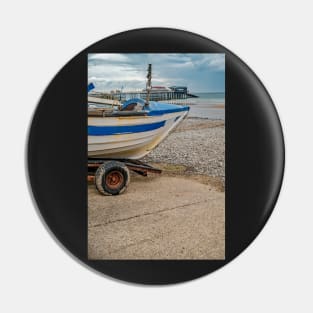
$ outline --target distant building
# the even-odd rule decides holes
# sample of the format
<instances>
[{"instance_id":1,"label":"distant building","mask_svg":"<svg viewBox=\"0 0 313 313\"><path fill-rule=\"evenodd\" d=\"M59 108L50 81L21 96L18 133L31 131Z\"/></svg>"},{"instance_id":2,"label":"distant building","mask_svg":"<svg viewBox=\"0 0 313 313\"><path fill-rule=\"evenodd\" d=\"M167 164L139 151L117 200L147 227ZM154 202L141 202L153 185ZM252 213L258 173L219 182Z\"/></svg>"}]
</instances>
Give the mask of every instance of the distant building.
<instances>
[{"instance_id":1,"label":"distant building","mask_svg":"<svg viewBox=\"0 0 313 313\"><path fill-rule=\"evenodd\" d=\"M172 91L169 87L161 86L151 86L150 92L155 92L159 93L164 92L168 92ZM145 92L148 90L144 89L142 90Z\"/></svg>"},{"instance_id":2,"label":"distant building","mask_svg":"<svg viewBox=\"0 0 313 313\"><path fill-rule=\"evenodd\" d=\"M172 86L170 87L169 87L172 91L182 93L186 93L187 95L188 89L188 88L184 86Z\"/></svg>"}]
</instances>

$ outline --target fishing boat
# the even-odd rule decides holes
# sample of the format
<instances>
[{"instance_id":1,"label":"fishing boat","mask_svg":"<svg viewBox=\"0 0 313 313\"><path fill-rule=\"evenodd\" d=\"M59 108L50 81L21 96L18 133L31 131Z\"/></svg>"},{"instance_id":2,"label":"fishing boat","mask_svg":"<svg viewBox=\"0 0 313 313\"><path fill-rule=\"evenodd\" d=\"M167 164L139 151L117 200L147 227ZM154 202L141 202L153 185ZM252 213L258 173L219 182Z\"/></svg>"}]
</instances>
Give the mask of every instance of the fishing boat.
<instances>
[{"instance_id":1,"label":"fishing boat","mask_svg":"<svg viewBox=\"0 0 313 313\"><path fill-rule=\"evenodd\" d=\"M125 101L122 105L109 107L103 106L90 102L88 108L88 158L125 159L137 160L145 156L166 138L169 134L187 115L190 107L186 106L152 101L149 100L151 88L151 65L148 66L147 99L136 98Z\"/></svg>"},{"instance_id":2,"label":"fishing boat","mask_svg":"<svg viewBox=\"0 0 313 313\"><path fill-rule=\"evenodd\" d=\"M166 137L188 114L189 108L190 107L150 101L147 106L143 99L136 98L126 101L122 106L120 110L108 110L104 108L90 108L88 115L88 157L95 158L134 159L139 159L145 156L156 147L159 143L163 141Z\"/></svg>"}]
</instances>

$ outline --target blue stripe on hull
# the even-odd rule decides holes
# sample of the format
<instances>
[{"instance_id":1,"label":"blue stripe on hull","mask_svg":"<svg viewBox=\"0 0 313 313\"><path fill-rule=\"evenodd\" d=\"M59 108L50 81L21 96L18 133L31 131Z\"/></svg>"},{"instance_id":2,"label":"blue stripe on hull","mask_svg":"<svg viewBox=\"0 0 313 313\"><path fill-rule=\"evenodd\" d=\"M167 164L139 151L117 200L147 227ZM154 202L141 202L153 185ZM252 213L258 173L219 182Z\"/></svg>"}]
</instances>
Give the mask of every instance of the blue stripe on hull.
<instances>
[{"instance_id":1,"label":"blue stripe on hull","mask_svg":"<svg viewBox=\"0 0 313 313\"><path fill-rule=\"evenodd\" d=\"M162 122L157 122L155 123L138 125L120 126L88 126L88 135L91 136L115 135L118 134L126 134L142 132L150 131L155 130L164 126L166 121L160 121Z\"/></svg>"},{"instance_id":2,"label":"blue stripe on hull","mask_svg":"<svg viewBox=\"0 0 313 313\"><path fill-rule=\"evenodd\" d=\"M148 116L156 116L172 113L182 112L185 111L189 111L189 107L179 107L171 109L157 110L153 110L148 112Z\"/></svg>"}]
</instances>

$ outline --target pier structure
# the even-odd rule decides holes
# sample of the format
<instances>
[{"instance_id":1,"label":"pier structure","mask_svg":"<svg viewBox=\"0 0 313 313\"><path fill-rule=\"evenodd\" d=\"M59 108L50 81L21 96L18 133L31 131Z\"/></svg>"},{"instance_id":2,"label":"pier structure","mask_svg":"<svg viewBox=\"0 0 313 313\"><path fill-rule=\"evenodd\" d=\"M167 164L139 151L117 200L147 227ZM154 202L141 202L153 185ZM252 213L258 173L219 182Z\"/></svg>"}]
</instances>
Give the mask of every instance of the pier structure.
<instances>
[{"instance_id":1,"label":"pier structure","mask_svg":"<svg viewBox=\"0 0 313 313\"><path fill-rule=\"evenodd\" d=\"M150 89L149 99L152 101L169 101L173 102L176 100L181 100L191 98L197 98L197 96L189 93L187 87L176 86L168 87L155 86ZM137 91L116 91L107 93L105 92L91 92L90 95L91 96L123 102L130 99L137 98L146 99L147 95L147 89Z\"/></svg>"}]
</instances>

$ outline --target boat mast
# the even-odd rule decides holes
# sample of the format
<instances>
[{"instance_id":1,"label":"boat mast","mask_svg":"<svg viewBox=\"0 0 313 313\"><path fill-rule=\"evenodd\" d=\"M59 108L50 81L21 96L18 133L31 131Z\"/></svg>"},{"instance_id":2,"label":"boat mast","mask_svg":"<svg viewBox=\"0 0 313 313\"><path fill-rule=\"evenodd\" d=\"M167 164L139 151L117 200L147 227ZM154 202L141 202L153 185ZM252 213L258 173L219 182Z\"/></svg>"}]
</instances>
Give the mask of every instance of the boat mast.
<instances>
[{"instance_id":1,"label":"boat mast","mask_svg":"<svg viewBox=\"0 0 313 313\"><path fill-rule=\"evenodd\" d=\"M149 63L148 68L147 80L146 89L147 93L146 97L146 101L145 105L149 105L150 96L151 86L151 79L152 69L152 65L150 64Z\"/></svg>"}]
</instances>

